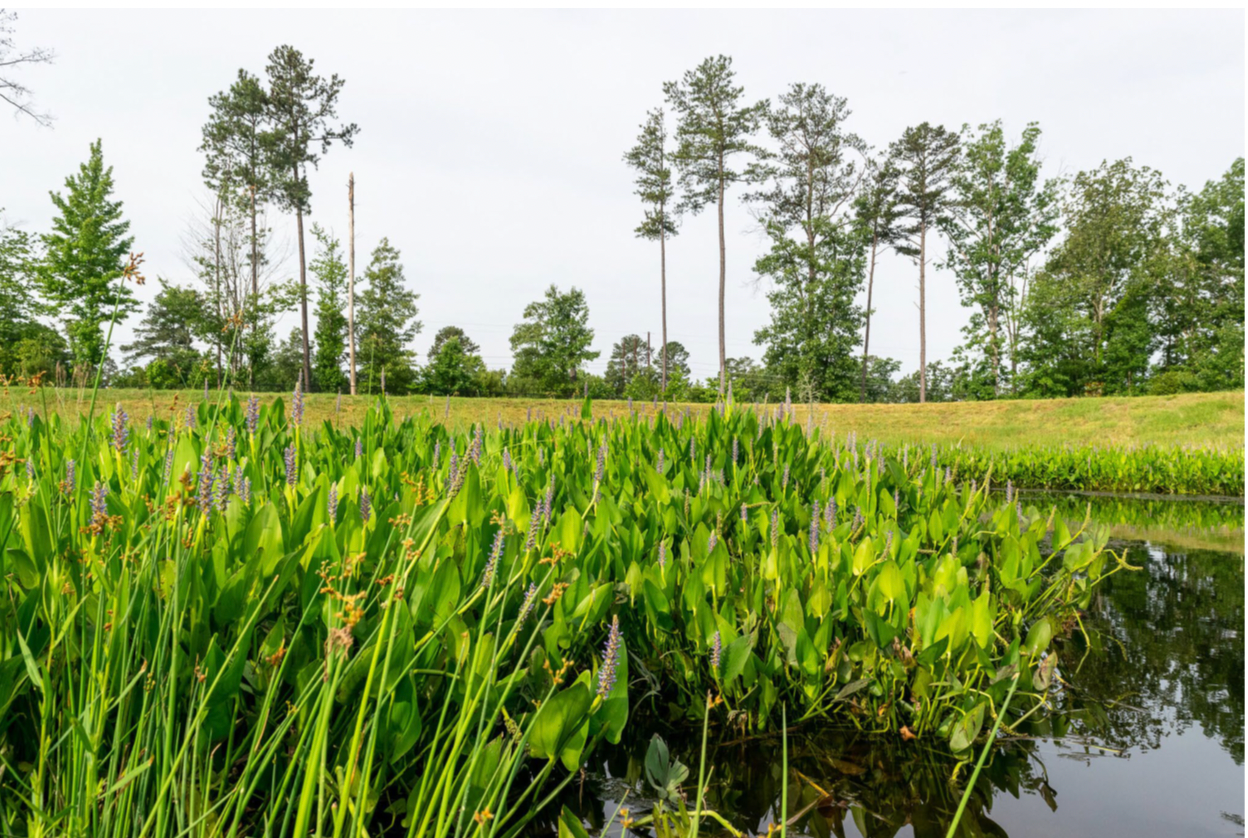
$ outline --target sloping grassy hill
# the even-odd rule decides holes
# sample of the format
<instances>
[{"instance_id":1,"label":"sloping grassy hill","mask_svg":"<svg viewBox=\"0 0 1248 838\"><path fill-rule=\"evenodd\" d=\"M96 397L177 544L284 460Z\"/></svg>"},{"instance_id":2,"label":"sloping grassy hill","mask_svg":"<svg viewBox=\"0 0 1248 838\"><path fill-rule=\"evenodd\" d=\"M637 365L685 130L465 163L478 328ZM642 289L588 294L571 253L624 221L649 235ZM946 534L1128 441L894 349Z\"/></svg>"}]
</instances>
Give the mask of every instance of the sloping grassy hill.
<instances>
[{"instance_id":1,"label":"sloping grassy hill","mask_svg":"<svg viewBox=\"0 0 1248 838\"><path fill-rule=\"evenodd\" d=\"M1241 447L1244 443L1244 395L1243 391L1158 397L1100 398L888 405L814 405L814 421L841 436L852 430L861 441L963 443L1000 448L1043 444L1106 445L1156 444L1207 447ZM579 403L566 400L450 398L441 397L411 396L390 399L396 415L425 411L454 423L477 421L522 422L527 415L553 417L570 410L579 416ZM188 403L202 399L202 391L166 391L102 390L97 400L96 413L110 411L118 401L135 419L182 412ZM13 387L0 395L0 411L30 406L42 412L43 406L63 414L87 410L91 395L77 390L46 388L34 396L25 388ZM347 424L362 416L370 400L367 396L342 397L340 411L334 394L307 395L307 417L315 423L327 419ZM627 402L594 402L594 417L628 415ZM708 405L669 405L669 409L686 409L695 414L711 409ZM806 422L807 406L795 405L798 422ZM259 394L263 402L279 396L289 401L290 394ZM651 412L651 403L636 402L637 410Z\"/></svg>"}]
</instances>

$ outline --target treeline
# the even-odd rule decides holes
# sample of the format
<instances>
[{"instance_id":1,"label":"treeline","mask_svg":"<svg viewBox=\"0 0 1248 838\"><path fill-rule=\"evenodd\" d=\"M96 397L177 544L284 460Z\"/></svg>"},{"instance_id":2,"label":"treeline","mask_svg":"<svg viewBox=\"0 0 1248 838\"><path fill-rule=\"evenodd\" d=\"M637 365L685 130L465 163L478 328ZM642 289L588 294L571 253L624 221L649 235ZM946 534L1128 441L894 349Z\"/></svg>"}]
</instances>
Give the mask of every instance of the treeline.
<instances>
[{"instance_id":1,"label":"treeline","mask_svg":"<svg viewBox=\"0 0 1248 838\"><path fill-rule=\"evenodd\" d=\"M100 367L113 386L176 388L232 380L256 390L287 390L299 379L309 391L620 397L715 400L730 383L738 397L754 400L911 401L1154 393L1241 388L1244 380L1244 175L1242 158L1197 193L1169 186L1160 173L1124 158L1069 177L1043 178L1038 124L1011 138L1000 121L956 130L921 122L878 150L853 131L850 104L818 84L795 84L773 101L748 102L727 56L712 57L663 88L664 106L647 113L636 143L625 155L645 210L635 234L658 244L661 322L656 340L644 328L615 340L603 375L587 371L598 357L584 292L554 287L526 307L511 336L512 369L489 369L476 342L459 327L442 328L424 359L412 352L421 313L398 250L383 237L356 276L354 242L304 221L313 209L307 174L333 146L351 146L360 128L336 116L343 79L318 74L312 60L286 45L271 53L262 76L241 69L228 88L211 97L200 146L206 195L182 243L193 281L160 285L116 363L106 352L111 323L140 310L123 273L135 246L99 142L53 200L57 215L47 233L0 228L0 373L82 378ZM715 207L719 220L719 355L712 378L694 376L686 347L668 336L666 255L685 217ZM735 194L749 205L770 245L752 268L768 290L770 322L753 336L762 359L727 357L724 321L727 251L722 209ZM877 263L890 252L912 261L917 281L918 369L900 377L901 361L871 353L871 322L883 290L876 281ZM933 275L951 277L968 315L962 343L948 359L927 360L927 303ZM285 278L270 213L293 218L298 272ZM298 311L300 324L287 337L276 334L279 316Z\"/></svg>"}]
</instances>

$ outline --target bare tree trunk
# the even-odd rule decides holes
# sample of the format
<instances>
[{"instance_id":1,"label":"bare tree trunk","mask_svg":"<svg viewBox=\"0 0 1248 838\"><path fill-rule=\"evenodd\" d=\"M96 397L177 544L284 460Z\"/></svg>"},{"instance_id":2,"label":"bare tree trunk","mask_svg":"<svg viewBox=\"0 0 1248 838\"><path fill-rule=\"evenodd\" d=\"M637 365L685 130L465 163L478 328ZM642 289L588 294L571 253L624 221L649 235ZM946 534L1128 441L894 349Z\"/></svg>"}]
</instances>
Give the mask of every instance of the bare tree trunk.
<instances>
[{"instance_id":1,"label":"bare tree trunk","mask_svg":"<svg viewBox=\"0 0 1248 838\"><path fill-rule=\"evenodd\" d=\"M221 264L222 260L220 234L222 219L222 202L219 194L216 200L213 222L214 242L214 294L218 319L221 319L222 312L221 293ZM222 378L222 349L219 329L213 337L216 345L217 364L216 369L217 388L221 388Z\"/></svg>"},{"instance_id":2,"label":"bare tree trunk","mask_svg":"<svg viewBox=\"0 0 1248 838\"><path fill-rule=\"evenodd\" d=\"M253 310L251 314L253 319L252 326L253 336L258 326L258 301L259 297L258 284L258 255L256 190L254 182L250 186L251 261L252 306ZM248 363L249 387L254 387L254 364Z\"/></svg>"},{"instance_id":3,"label":"bare tree trunk","mask_svg":"<svg viewBox=\"0 0 1248 838\"><path fill-rule=\"evenodd\" d=\"M920 269L919 294L920 336L920 403L926 403L927 376L926 367L925 318L925 263L926 221L922 221L920 228L920 250L919 265Z\"/></svg>"},{"instance_id":4,"label":"bare tree trunk","mask_svg":"<svg viewBox=\"0 0 1248 838\"><path fill-rule=\"evenodd\" d=\"M990 310L989 322L990 330L990 340L992 351L993 383L993 388L994 398L999 397L999 372L1000 364L999 351L997 339L999 310L997 304L994 302Z\"/></svg>"},{"instance_id":5,"label":"bare tree trunk","mask_svg":"<svg viewBox=\"0 0 1248 838\"><path fill-rule=\"evenodd\" d=\"M726 383L725 305L726 269L726 258L724 216L724 199L723 158L721 153L719 164L718 224L720 265L719 281L718 314L719 355L720 375L719 396L724 396Z\"/></svg>"},{"instance_id":6,"label":"bare tree trunk","mask_svg":"<svg viewBox=\"0 0 1248 838\"><path fill-rule=\"evenodd\" d=\"M348 188L349 198L349 271L348 294L348 331L349 353L349 372L350 394L354 397L357 393L354 306L355 251L354 246L354 177L352 172L349 176Z\"/></svg>"},{"instance_id":7,"label":"bare tree trunk","mask_svg":"<svg viewBox=\"0 0 1248 838\"><path fill-rule=\"evenodd\" d=\"M667 337L666 300L665 234L665 219L662 209L660 215L661 270L662 343L662 365L661 386L662 392L666 392L668 378Z\"/></svg>"},{"instance_id":8,"label":"bare tree trunk","mask_svg":"<svg viewBox=\"0 0 1248 838\"><path fill-rule=\"evenodd\" d=\"M312 391L311 381L309 335L309 326L307 302L306 262L303 217L301 208L296 208L298 240L300 296L302 332L303 374L303 385L305 393ZM296 182L298 180L298 170L296 166L294 173Z\"/></svg>"},{"instance_id":9,"label":"bare tree trunk","mask_svg":"<svg viewBox=\"0 0 1248 838\"><path fill-rule=\"evenodd\" d=\"M873 237L868 279L868 291L864 335L864 346L860 385L860 403L865 403L867 374L868 369L870 324L873 288L873 278L878 246L878 232L873 232Z\"/></svg>"}]
</instances>

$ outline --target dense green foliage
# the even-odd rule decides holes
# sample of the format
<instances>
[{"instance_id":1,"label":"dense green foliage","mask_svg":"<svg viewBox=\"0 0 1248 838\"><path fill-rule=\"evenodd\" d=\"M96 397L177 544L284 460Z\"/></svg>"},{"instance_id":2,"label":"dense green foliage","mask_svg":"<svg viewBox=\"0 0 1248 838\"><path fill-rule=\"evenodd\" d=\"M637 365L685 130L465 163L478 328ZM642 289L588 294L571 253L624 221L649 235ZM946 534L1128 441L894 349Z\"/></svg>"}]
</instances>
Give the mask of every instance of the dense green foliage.
<instances>
[{"instance_id":1,"label":"dense green foliage","mask_svg":"<svg viewBox=\"0 0 1248 838\"><path fill-rule=\"evenodd\" d=\"M384 402L356 428L300 427L304 408L299 393L290 404L199 403L169 421L134 424L121 412L72 427L58 417L12 416L6 421L0 516L6 590L0 623L0 705L6 770L0 781L0 814L12 832L126 835L305 833L310 827L356 835L397 817L412 835L513 835L574 773L599 740L618 741L628 717L630 686L640 682L700 721L708 690L751 729L775 728L784 705L790 719L847 719L868 731L905 731L960 753L969 750L1015 673L1023 677L1016 712L1037 709L1054 674L1044 653L1102 577L1122 566L1104 547L1107 529L1068 525L1048 512L998 500L926 463L866 446L829 447L788 421L772 422L735 407L699 420L664 415L592 423L588 401L578 417L456 432L422 417L397 421Z\"/></svg>"},{"instance_id":2,"label":"dense green foliage","mask_svg":"<svg viewBox=\"0 0 1248 838\"><path fill-rule=\"evenodd\" d=\"M1055 489L1139 493L1244 496L1245 484L1244 448L1184 448L1173 446L1148 445L1139 447L1023 446L1006 451L970 446L945 446L932 448L938 463L970 479L990 479L1000 485L1009 482L1022 488ZM922 456L925 446L914 446L914 456Z\"/></svg>"},{"instance_id":3,"label":"dense green foliage","mask_svg":"<svg viewBox=\"0 0 1248 838\"><path fill-rule=\"evenodd\" d=\"M80 166L78 173L65 179L65 194L50 193L57 212L50 232L42 236L44 255L38 266L38 275L48 299L63 312L70 349L76 365L84 369L95 369L105 359L106 337L101 326L116 312L124 316L138 307L131 287L115 281L121 275L134 240L129 234L129 222L122 217L122 202L113 199L112 168L104 165L101 141L91 144L89 160Z\"/></svg>"},{"instance_id":4,"label":"dense green foliage","mask_svg":"<svg viewBox=\"0 0 1248 838\"><path fill-rule=\"evenodd\" d=\"M552 283L542 299L531 303L524 310L524 321L516 326L509 341L515 360L512 373L530 391L558 397L571 395L580 389L584 375L583 364L598 357L599 353L590 349L595 333L588 325L589 309L582 291L574 287L563 293Z\"/></svg>"}]
</instances>

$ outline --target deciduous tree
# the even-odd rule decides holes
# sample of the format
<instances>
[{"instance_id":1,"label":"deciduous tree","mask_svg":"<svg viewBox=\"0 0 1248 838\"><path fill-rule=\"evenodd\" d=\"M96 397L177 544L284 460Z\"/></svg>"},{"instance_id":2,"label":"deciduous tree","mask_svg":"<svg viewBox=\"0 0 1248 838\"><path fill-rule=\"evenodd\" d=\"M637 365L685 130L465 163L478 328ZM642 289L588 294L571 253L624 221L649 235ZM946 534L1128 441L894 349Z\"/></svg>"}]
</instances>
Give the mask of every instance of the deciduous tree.
<instances>
[{"instance_id":1,"label":"deciduous tree","mask_svg":"<svg viewBox=\"0 0 1248 838\"><path fill-rule=\"evenodd\" d=\"M410 345L422 328L421 322L417 320L419 295L407 287L399 251L384 237L373 251L370 263L363 275L364 289L359 295L358 326L360 333L361 360L366 366L365 384L370 393L380 390L383 371L387 390L396 393L408 392L415 382L414 357Z\"/></svg>"},{"instance_id":2,"label":"deciduous tree","mask_svg":"<svg viewBox=\"0 0 1248 838\"><path fill-rule=\"evenodd\" d=\"M1037 123L1028 124L1017 144L1009 145L1000 120L973 131L969 126L963 126L960 162L952 178L952 194L947 213L941 216L941 226L950 244L943 263L956 277L964 306L975 309L970 322L964 329L970 348L985 352L990 360L991 396L999 395L1001 387L1001 361L1003 350L1010 351L1012 383L1016 369L1017 319L1021 282L1025 280L1029 262L1045 247L1056 232L1056 182L1041 183L1038 144L1041 133ZM1009 341L1003 347L1002 332Z\"/></svg>"},{"instance_id":3,"label":"deciduous tree","mask_svg":"<svg viewBox=\"0 0 1248 838\"><path fill-rule=\"evenodd\" d=\"M10 105L18 115L26 116L43 126L50 126L53 118L49 113L36 109L32 99L32 91L15 75L22 67L35 64L50 63L56 58L53 50L37 47L22 51L15 46L14 34L17 13L0 8L0 68L5 74L0 75L0 99Z\"/></svg>"},{"instance_id":4,"label":"deciduous tree","mask_svg":"<svg viewBox=\"0 0 1248 838\"><path fill-rule=\"evenodd\" d=\"M596 359L600 353L590 349L595 332L588 327L589 310L583 292L574 287L564 294L553 283L547 290L543 299L529 304L524 311L524 322L516 325L510 340L511 348L514 356L513 375L522 386L535 387L541 392L557 396L568 396L577 392L578 378L586 362Z\"/></svg>"},{"instance_id":5,"label":"deciduous tree","mask_svg":"<svg viewBox=\"0 0 1248 838\"><path fill-rule=\"evenodd\" d=\"M114 184L112 167L104 166L101 143L98 139L90 148L90 155L77 174L65 179L65 194L49 193L57 212L52 224L52 231L42 236L45 255L39 270L41 283L50 300L56 303L64 319L76 370L84 371L104 362L105 340L101 324L111 319L115 309L119 320L138 307L131 288L119 279L134 241L128 234L129 222L122 216L122 202L112 199Z\"/></svg>"},{"instance_id":6,"label":"deciduous tree","mask_svg":"<svg viewBox=\"0 0 1248 838\"><path fill-rule=\"evenodd\" d=\"M341 368L346 351L347 321L344 311L347 270L341 245L337 238L314 223L310 229L317 244L317 253L308 268L316 281L317 295L314 368L313 375L317 387L324 392L338 391L349 383Z\"/></svg>"}]
</instances>

